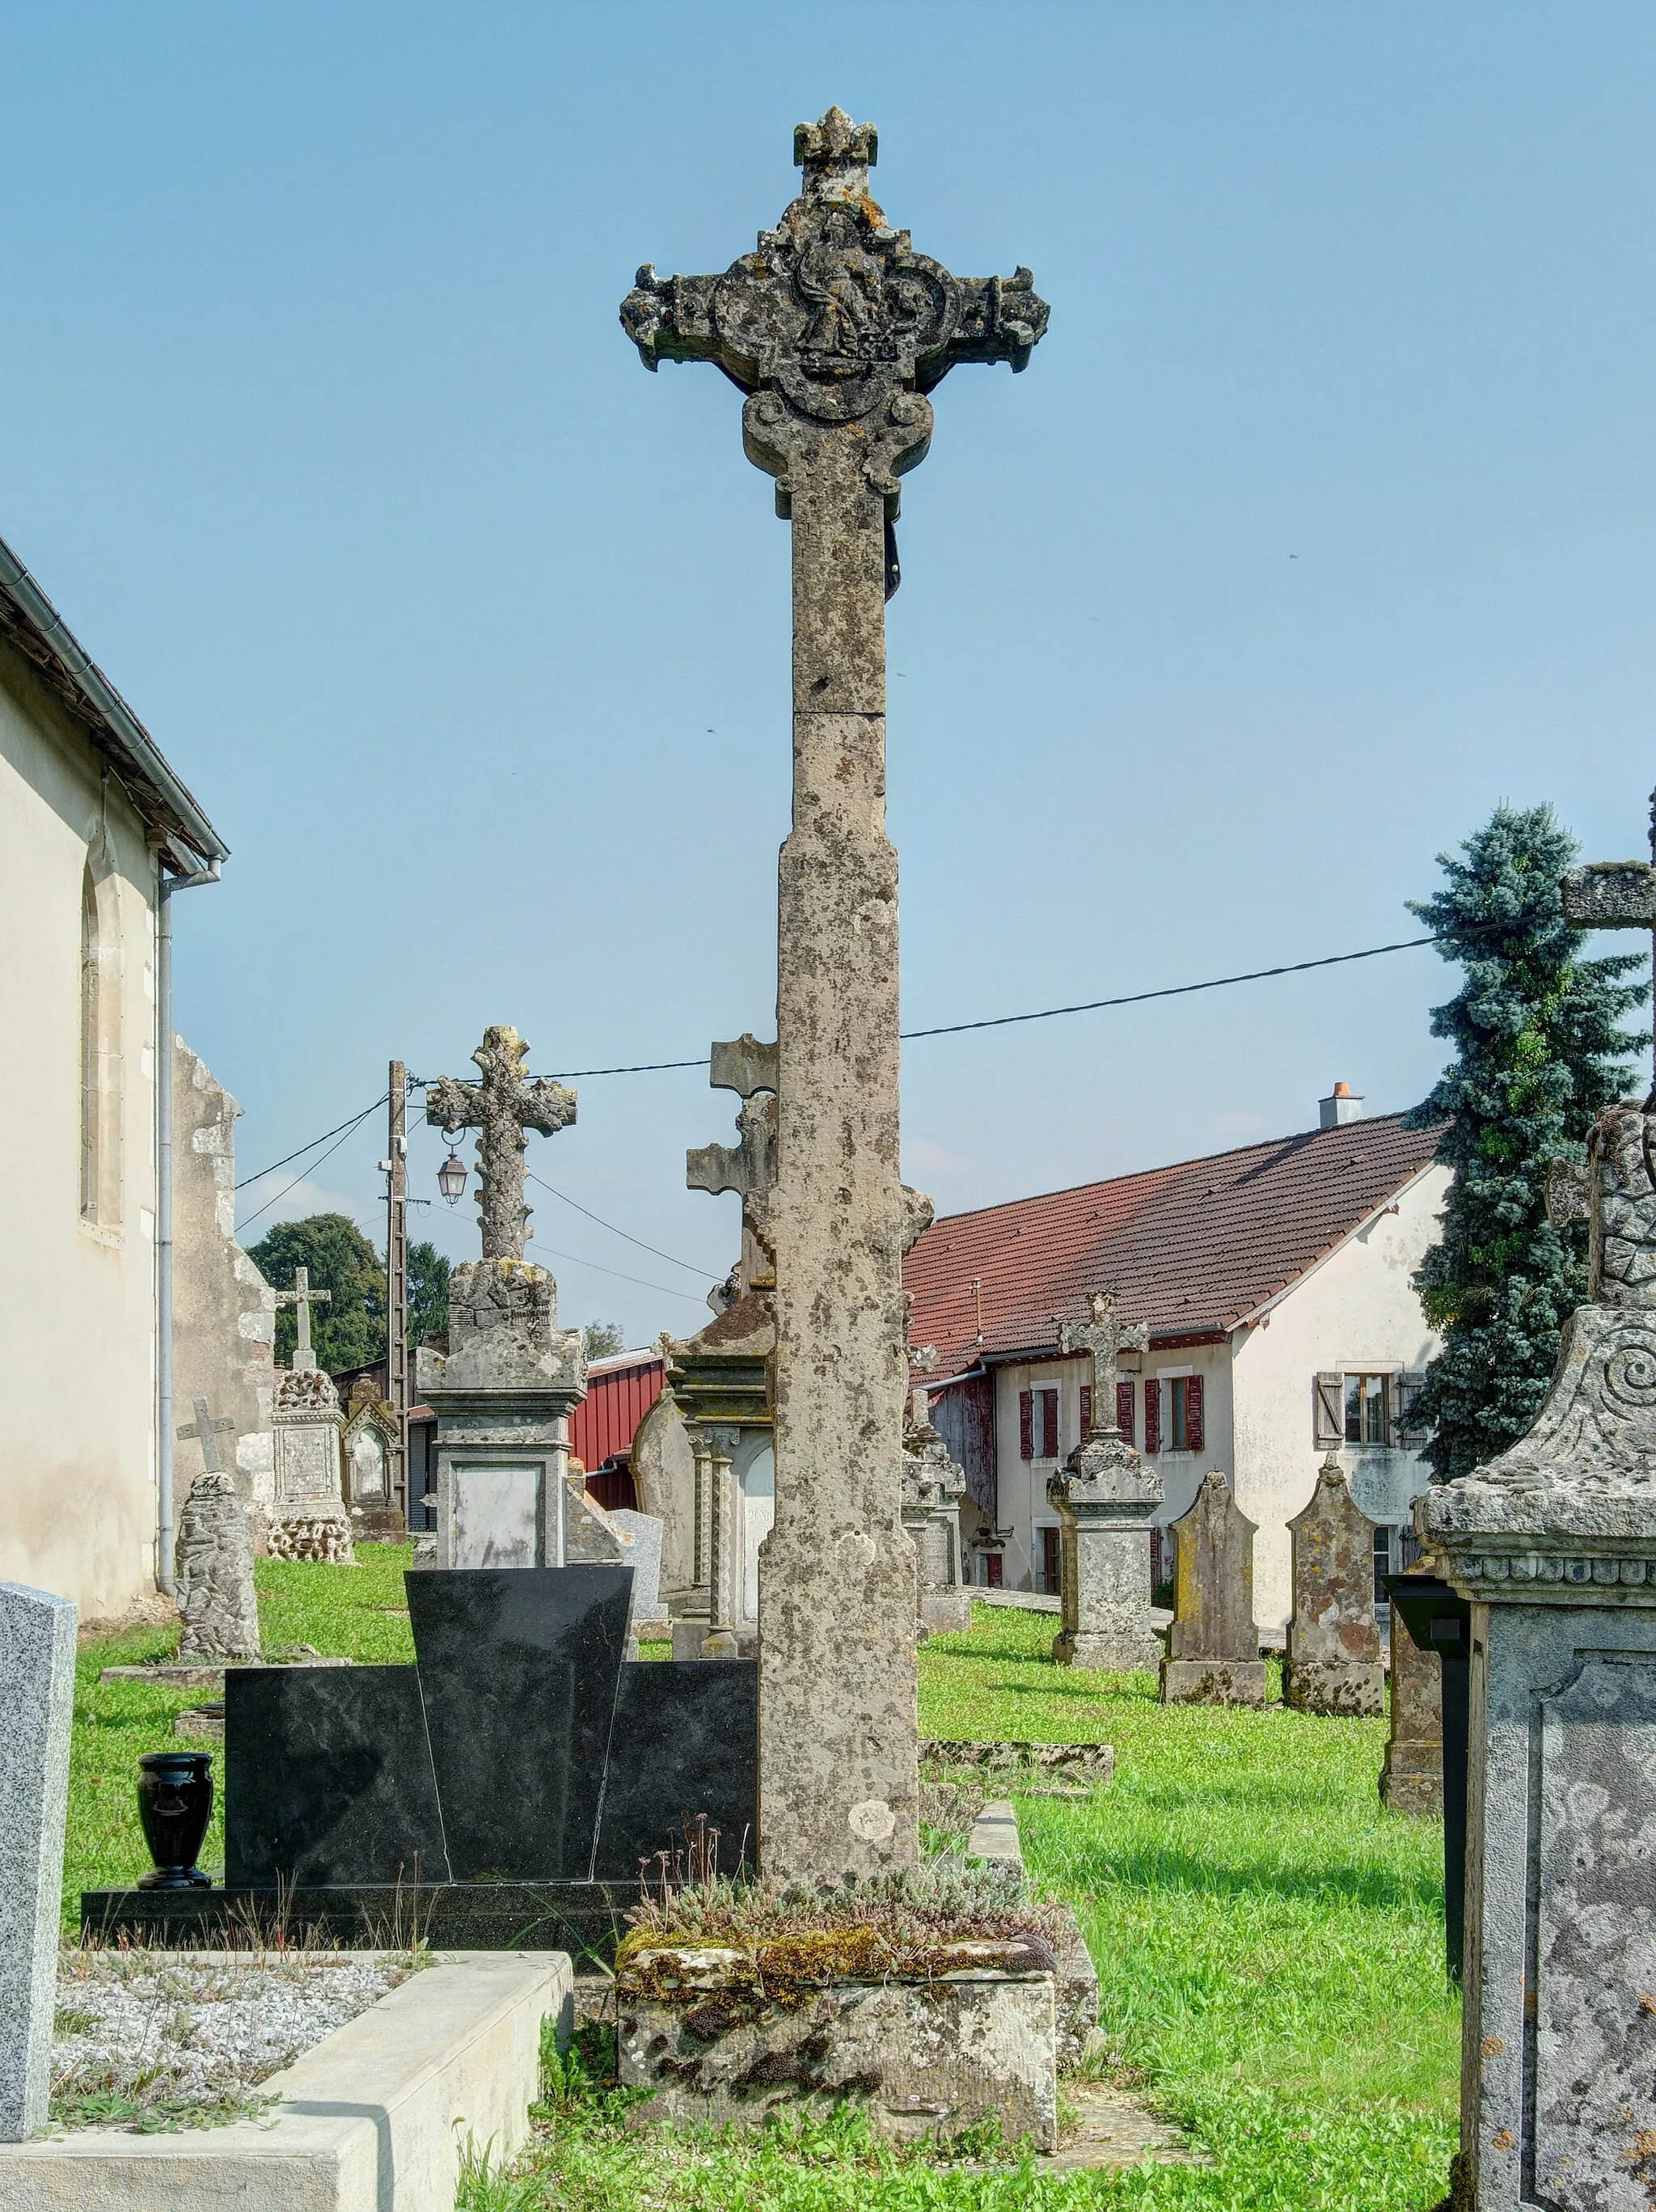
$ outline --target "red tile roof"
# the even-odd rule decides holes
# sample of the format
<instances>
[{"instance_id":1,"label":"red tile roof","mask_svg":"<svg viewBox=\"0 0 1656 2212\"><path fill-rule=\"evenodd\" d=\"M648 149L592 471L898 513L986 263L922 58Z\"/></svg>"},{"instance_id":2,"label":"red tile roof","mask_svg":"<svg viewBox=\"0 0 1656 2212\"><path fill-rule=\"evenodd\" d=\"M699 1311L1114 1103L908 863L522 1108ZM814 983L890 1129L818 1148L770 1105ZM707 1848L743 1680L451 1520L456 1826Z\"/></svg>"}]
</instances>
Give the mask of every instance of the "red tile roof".
<instances>
[{"instance_id":1,"label":"red tile roof","mask_svg":"<svg viewBox=\"0 0 1656 2212\"><path fill-rule=\"evenodd\" d=\"M937 1345L939 1377L966 1369L978 1358L1046 1350L1054 1344L1053 1316L1084 1319L1089 1291L1114 1289L1124 1319L1146 1321L1155 1339L1221 1333L1291 1284L1430 1163L1441 1131L1407 1132L1395 1115L1313 1132L937 1220L921 1237L904 1264L904 1285L913 1296L910 1342ZM973 1284L981 1279L982 1340Z\"/></svg>"}]
</instances>

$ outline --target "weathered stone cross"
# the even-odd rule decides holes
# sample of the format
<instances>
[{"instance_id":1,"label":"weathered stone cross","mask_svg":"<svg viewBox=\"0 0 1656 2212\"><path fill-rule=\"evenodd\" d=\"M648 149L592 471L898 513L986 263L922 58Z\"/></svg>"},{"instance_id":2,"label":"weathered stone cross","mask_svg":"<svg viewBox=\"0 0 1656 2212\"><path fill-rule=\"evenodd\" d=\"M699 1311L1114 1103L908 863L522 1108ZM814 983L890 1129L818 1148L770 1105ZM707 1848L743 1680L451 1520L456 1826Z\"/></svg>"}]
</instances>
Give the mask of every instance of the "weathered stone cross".
<instances>
[{"instance_id":1,"label":"weathered stone cross","mask_svg":"<svg viewBox=\"0 0 1656 2212\"><path fill-rule=\"evenodd\" d=\"M549 1078L525 1079L519 1066L530 1048L512 1026L488 1027L482 1046L470 1056L482 1073L480 1084L445 1077L434 1083L428 1091L426 1118L452 1138L464 1127L478 1129L479 1210L483 1258L523 1260L531 1211L525 1202L525 1131L533 1129L550 1136L577 1120L577 1095Z\"/></svg>"},{"instance_id":2,"label":"weathered stone cross","mask_svg":"<svg viewBox=\"0 0 1656 2212\"><path fill-rule=\"evenodd\" d=\"M1656 793L1653 793L1651 805L1651 862L1635 861L1591 864L1575 868L1564 878L1561 887L1564 919L1574 927L1583 929L1642 928L1653 933L1653 1092L1648 1105L1656 1109Z\"/></svg>"},{"instance_id":3,"label":"weathered stone cross","mask_svg":"<svg viewBox=\"0 0 1656 2212\"><path fill-rule=\"evenodd\" d=\"M737 1091L744 1101L737 1119L740 1141L734 1148L716 1144L687 1152L687 1187L718 1194L735 1191L743 1198L742 1253L737 1270L737 1295L774 1285L774 1270L767 1249L768 1195L775 1182L777 1137L777 1047L761 1045L749 1033L740 1039L712 1047L710 1085Z\"/></svg>"},{"instance_id":4,"label":"weathered stone cross","mask_svg":"<svg viewBox=\"0 0 1656 2212\"><path fill-rule=\"evenodd\" d=\"M180 1440L200 1440L204 1472L210 1474L225 1473L217 1443L218 1434L236 1431L236 1421L231 1417L212 1418L205 1398L197 1397L193 1401L194 1424L178 1428L176 1434Z\"/></svg>"},{"instance_id":5,"label":"weathered stone cross","mask_svg":"<svg viewBox=\"0 0 1656 2212\"><path fill-rule=\"evenodd\" d=\"M1124 1323L1116 1319L1113 1291L1095 1291L1088 1296L1091 1321L1082 1324L1061 1318L1055 1322L1057 1349L1065 1357L1084 1350L1092 1355L1091 1417L1087 1437L1120 1435L1117 1395L1118 1358L1123 1351L1146 1352L1149 1345L1146 1323Z\"/></svg>"},{"instance_id":6,"label":"weathered stone cross","mask_svg":"<svg viewBox=\"0 0 1656 2212\"><path fill-rule=\"evenodd\" d=\"M957 362L1026 363L1049 318L1026 269L1008 278L958 279L889 226L868 190L877 133L835 108L794 133L804 189L773 228L722 275L661 278L646 264L620 313L644 362L713 362L744 392L743 447L775 479L778 513L793 525L793 821L779 867L776 1179L768 1212L777 1282L773 1388L775 1515L761 1565L759 1798L766 1871L812 1881L911 1864L918 1856L916 1563L901 1525L904 1366L901 1257L928 1213L899 1180L897 867L884 828L885 599L895 586L898 479L926 455L934 417L926 395Z\"/></svg>"},{"instance_id":7,"label":"weathered stone cross","mask_svg":"<svg viewBox=\"0 0 1656 2212\"><path fill-rule=\"evenodd\" d=\"M331 1303L331 1294L330 1291L310 1289L306 1267L295 1267L293 1289L273 1293L276 1305L294 1305L296 1310L297 1343L291 1366L294 1372L313 1370L316 1365L312 1340L310 1308L312 1304Z\"/></svg>"}]
</instances>

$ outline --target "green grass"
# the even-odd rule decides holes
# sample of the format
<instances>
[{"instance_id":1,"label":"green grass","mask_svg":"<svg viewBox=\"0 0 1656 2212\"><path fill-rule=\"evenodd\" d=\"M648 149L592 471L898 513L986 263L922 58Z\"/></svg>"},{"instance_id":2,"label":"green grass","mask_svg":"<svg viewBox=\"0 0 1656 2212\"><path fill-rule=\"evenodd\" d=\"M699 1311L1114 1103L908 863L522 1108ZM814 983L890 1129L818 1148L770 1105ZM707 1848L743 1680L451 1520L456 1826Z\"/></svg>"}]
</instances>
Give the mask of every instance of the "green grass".
<instances>
[{"instance_id":1,"label":"green grass","mask_svg":"<svg viewBox=\"0 0 1656 2212\"><path fill-rule=\"evenodd\" d=\"M1091 2205L1126 2212L1419 2212L1443 2194L1454 2123L1459 2006L1443 1982L1441 1834L1435 1826L1382 1814L1375 1791L1384 1724L1157 1705L1150 1675L1092 1676L1052 1668L1050 1616L979 1607L971 1636L931 1638L920 1657L922 1730L943 1737L1113 1743L1115 1783L1088 1800L1027 1796L1018 1805L1032 1875L1075 1904L1100 1971L1102 2024L1114 2069L1190 2132L1209 2165L1063 2177L998 2163L980 2172L877 2149L854 2123L804 2129L794 2141L628 2136L615 2100L597 2096L556 2118L531 2159L506 2174L478 2162L460 2194L466 2212L1061 2212ZM168 1639L152 1629L85 1655L77 1704L69 1888L132 1876L147 1863L131 1802L136 1753L172 1744L171 1716L200 1694L94 1683L99 1665L158 1650ZM364 1546L358 1570L260 1562L261 1618L267 1642L385 1662L411 1658L399 1577L407 1551Z\"/></svg>"}]
</instances>

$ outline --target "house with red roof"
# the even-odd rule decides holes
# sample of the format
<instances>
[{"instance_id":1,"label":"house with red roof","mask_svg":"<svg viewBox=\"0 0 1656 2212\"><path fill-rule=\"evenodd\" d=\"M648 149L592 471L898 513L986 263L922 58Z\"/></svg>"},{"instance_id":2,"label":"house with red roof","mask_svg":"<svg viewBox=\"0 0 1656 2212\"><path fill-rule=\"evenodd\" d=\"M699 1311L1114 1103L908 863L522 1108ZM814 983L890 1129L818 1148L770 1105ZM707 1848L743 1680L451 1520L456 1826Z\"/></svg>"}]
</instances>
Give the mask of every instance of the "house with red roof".
<instances>
[{"instance_id":1,"label":"house with red roof","mask_svg":"<svg viewBox=\"0 0 1656 2212\"><path fill-rule=\"evenodd\" d=\"M933 1389L933 1420L968 1475L961 1540L973 1581L1036 1591L1058 1589L1058 1520L1046 1484L1081 1438L1091 1360L1058 1354L1057 1322L1085 1320L1089 1291L1113 1290L1119 1318L1148 1325L1149 1352L1122 1358L1117 1417L1166 1485L1155 1549L1158 1577L1171 1575L1172 1547L1158 1532L1187 1509L1204 1474L1222 1468L1241 1509L1255 1523L1255 1613L1263 1630L1281 1626L1291 1611L1289 1520L1307 1503L1325 1453L1338 1450L1361 1507L1376 1523L1376 1573L1412 1558L1410 1502L1428 1480L1410 1409L1424 1368L1439 1349L1410 1279L1439 1232L1449 1172L1433 1159L1438 1133L1405 1130L1400 1115L1362 1119L1362 1103L1343 1083L1320 1104L1319 1128L1204 1158L937 1219L905 1261L912 1345L935 1346L936 1364L913 1379Z\"/></svg>"}]
</instances>

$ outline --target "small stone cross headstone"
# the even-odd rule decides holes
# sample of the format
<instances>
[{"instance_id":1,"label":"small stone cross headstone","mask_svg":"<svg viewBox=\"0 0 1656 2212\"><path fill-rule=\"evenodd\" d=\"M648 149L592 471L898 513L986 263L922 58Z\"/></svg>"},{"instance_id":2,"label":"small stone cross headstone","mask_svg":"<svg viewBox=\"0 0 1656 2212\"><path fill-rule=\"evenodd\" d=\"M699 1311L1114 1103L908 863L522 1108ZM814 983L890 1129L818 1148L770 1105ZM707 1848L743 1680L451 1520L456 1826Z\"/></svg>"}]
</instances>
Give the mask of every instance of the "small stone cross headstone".
<instances>
[{"instance_id":1,"label":"small stone cross headstone","mask_svg":"<svg viewBox=\"0 0 1656 2212\"><path fill-rule=\"evenodd\" d=\"M1373 1524L1355 1503L1337 1455L1331 1451L1321 1466L1311 1503L1288 1524L1291 1534L1294 1607L1284 1669L1284 1703L1307 1713L1352 1717L1378 1716L1385 1711L1384 1673L1374 1607Z\"/></svg>"},{"instance_id":2,"label":"small stone cross headstone","mask_svg":"<svg viewBox=\"0 0 1656 2212\"><path fill-rule=\"evenodd\" d=\"M331 1303L331 1292L325 1289L313 1290L309 1286L308 1268L296 1266L293 1289L276 1291L274 1295L276 1306L291 1305L295 1308L297 1341L289 1371L295 1373L314 1370L317 1365L312 1347L310 1307L316 1304Z\"/></svg>"},{"instance_id":3,"label":"small stone cross headstone","mask_svg":"<svg viewBox=\"0 0 1656 2212\"><path fill-rule=\"evenodd\" d=\"M427 1121L452 1138L464 1128L478 1129L479 1209L483 1259L523 1261L531 1210L525 1203L525 1132L531 1129L550 1135L575 1122L578 1095L548 1078L526 1079L520 1066L530 1048L510 1025L487 1028L482 1046L471 1055L482 1074L478 1084L446 1076L431 1085L427 1096Z\"/></svg>"},{"instance_id":4,"label":"small stone cross headstone","mask_svg":"<svg viewBox=\"0 0 1656 2212\"><path fill-rule=\"evenodd\" d=\"M0 1730L0 2142L23 2142L45 2123L51 2077L76 1659L76 1607L66 1599L15 1583L0 1583L0 1708L6 1717Z\"/></svg>"},{"instance_id":5,"label":"small stone cross headstone","mask_svg":"<svg viewBox=\"0 0 1656 2212\"><path fill-rule=\"evenodd\" d=\"M222 1468L217 1444L218 1435L235 1428L232 1419L211 1417L206 1400L194 1401L194 1423L178 1431L179 1437L200 1442L204 1471L194 1480L180 1511L175 1547L175 1589L183 1626L179 1650L179 1659L257 1660L260 1649L251 1544L246 1514L232 1478Z\"/></svg>"},{"instance_id":6,"label":"small stone cross headstone","mask_svg":"<svg viewBox=\"0 0 1656 2212\"><path fill-rule=\"evenodd\" d=\"M1148 1340L1144 1325L1117 1322L1113 1294L1102 1290L1089 1294L1090 1322L1059 1322L1055 1329L1061 1352L1083 1348L1092 1353L1094 1377L1091 1424L1084 1438L1047 1485L1047 1497L1059 1516L1063 1626L1052 1648L1059 1664L1119 1671L1155 1667L1163 1654L1151 1617L1150 1516L1164 1497L1162 1477L1145 1464L1116 1424L1115 1364L1121 1349L1143 1349Z\"/></svg>"},{"instance_id":7,"label":"small stone cross headstone","mask_svg":"<svg viewBox=\"0 0 1656 2212\"><path fill-rule=\"evenodd\" d=\"M1253 1546L1257 1527L1239 1509L1222 1471L1207 1474L1190 1509L1172 1525L1176 1547L1175 1609L1160 1678L1161 1701L1264 1706L1266 1701L1266 1675L1253 1611Z\"/></svg>"}]
</instances>

